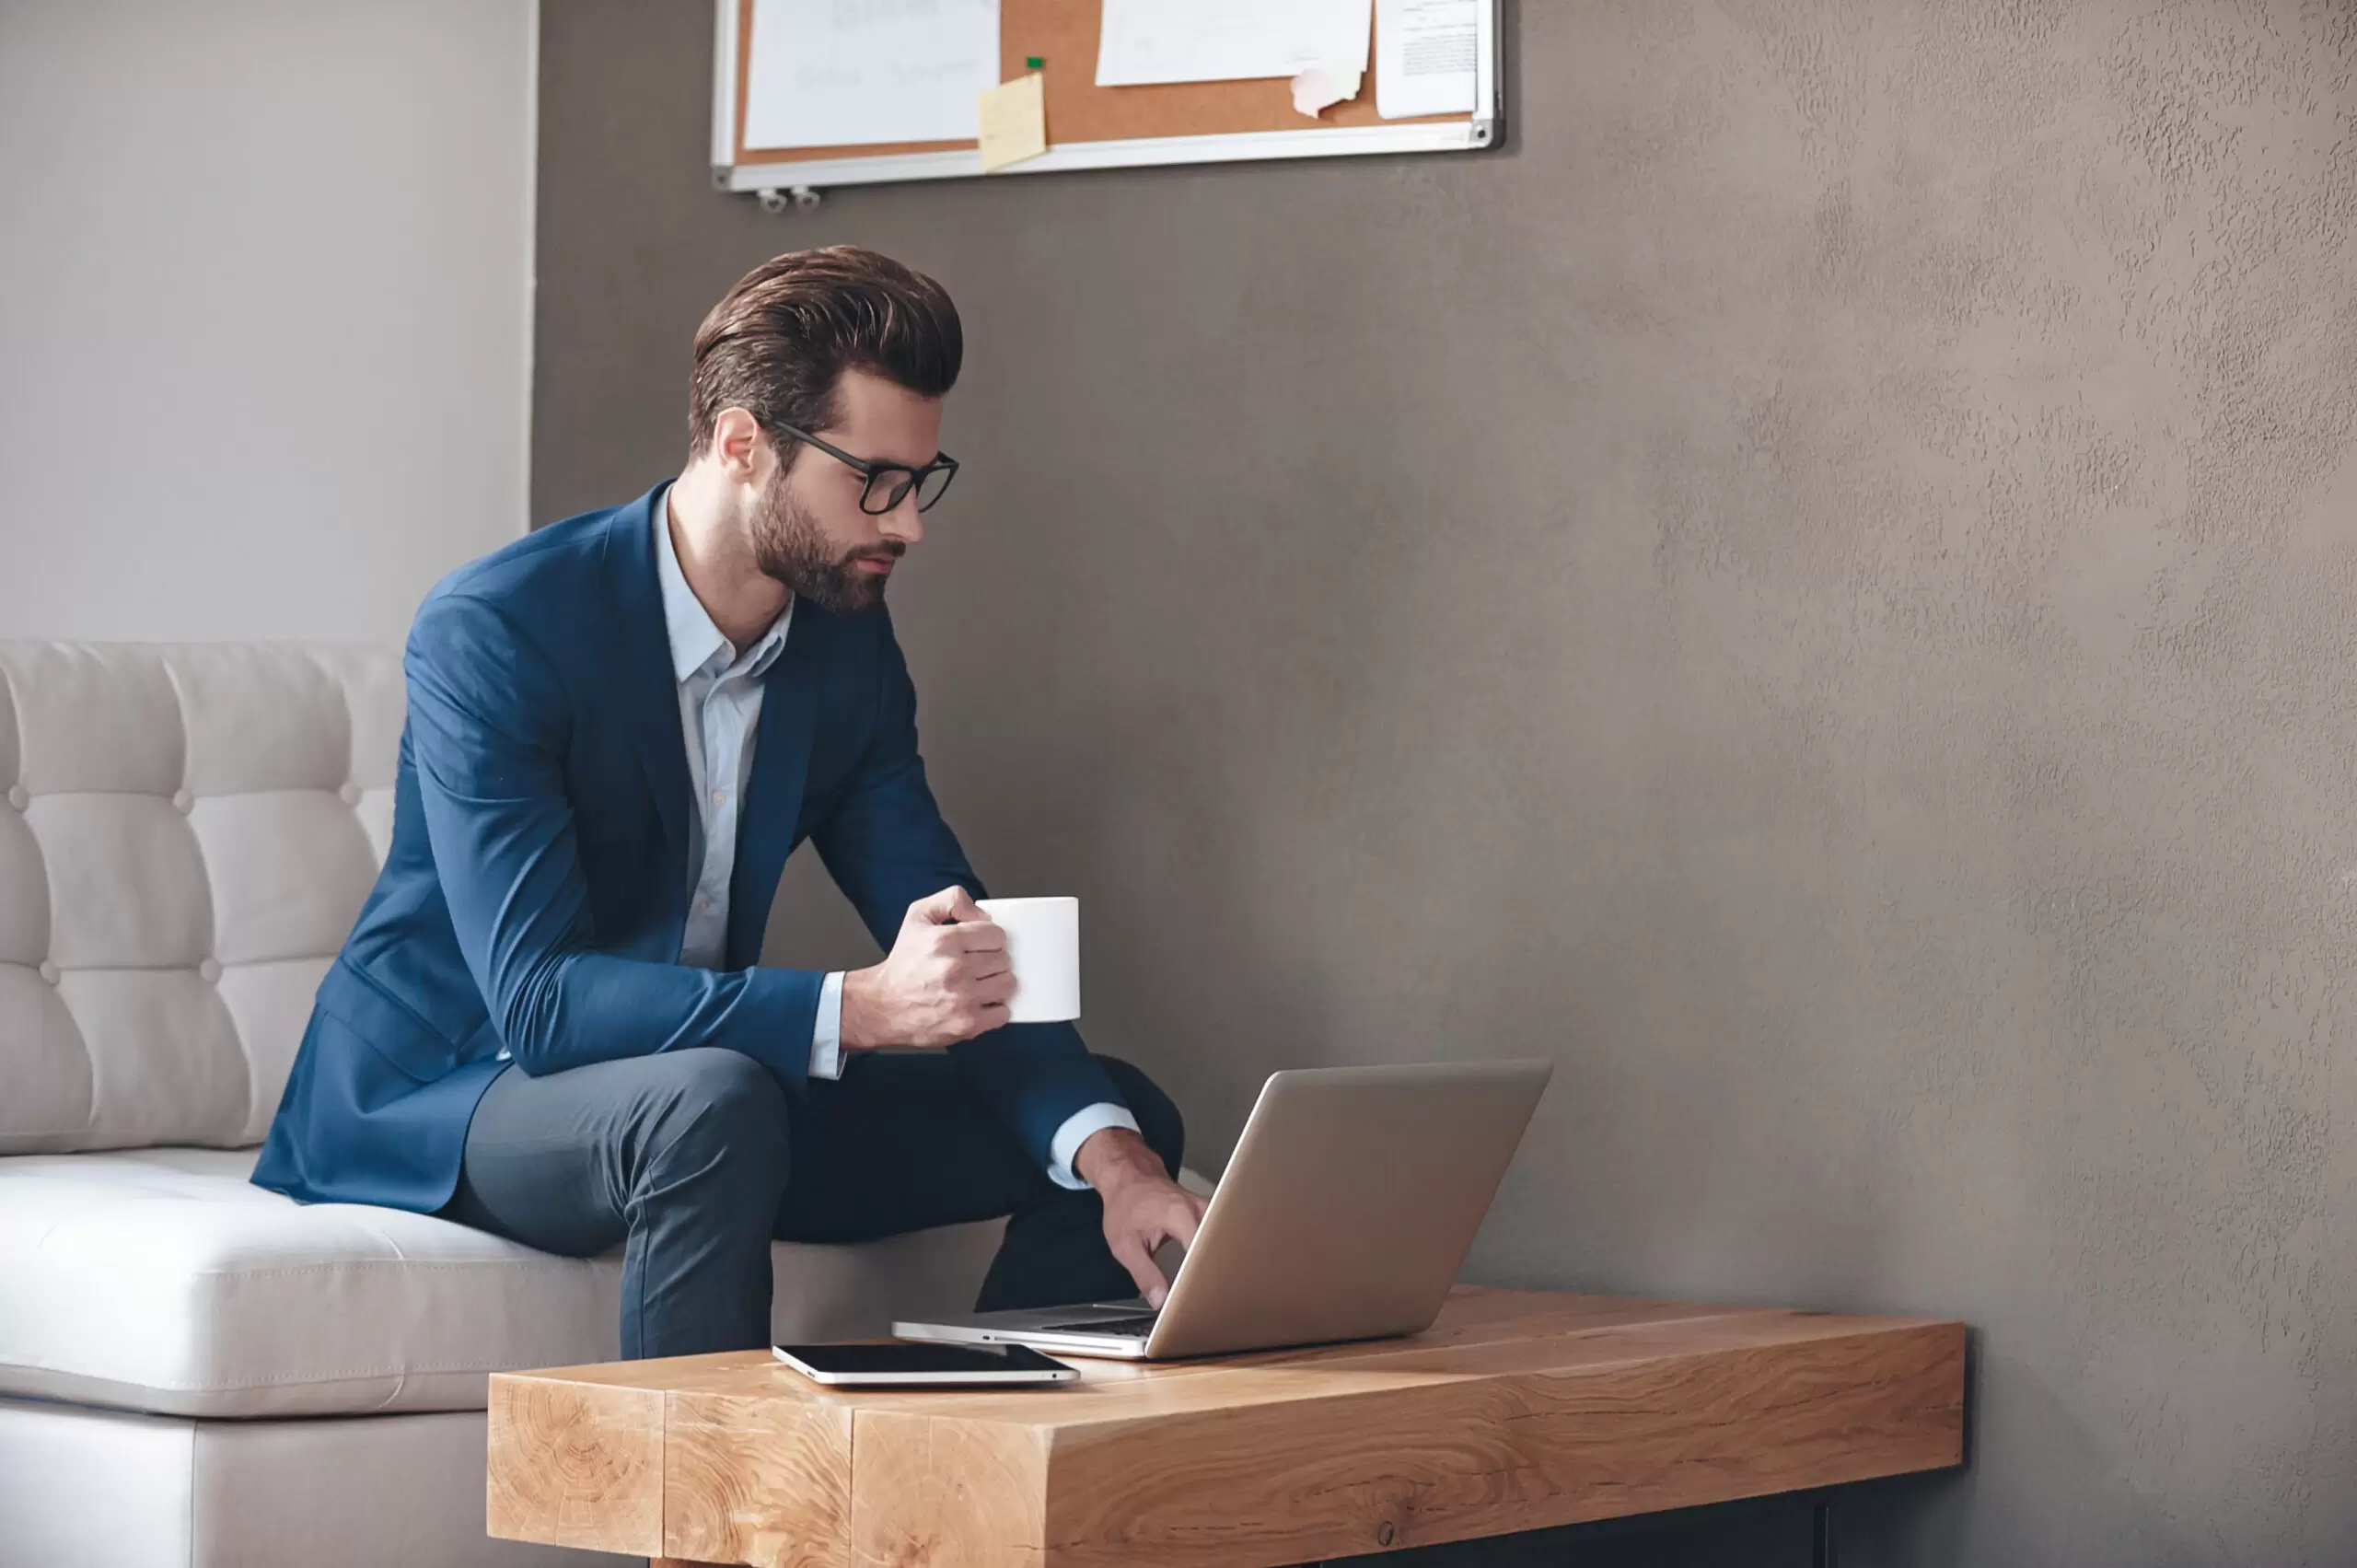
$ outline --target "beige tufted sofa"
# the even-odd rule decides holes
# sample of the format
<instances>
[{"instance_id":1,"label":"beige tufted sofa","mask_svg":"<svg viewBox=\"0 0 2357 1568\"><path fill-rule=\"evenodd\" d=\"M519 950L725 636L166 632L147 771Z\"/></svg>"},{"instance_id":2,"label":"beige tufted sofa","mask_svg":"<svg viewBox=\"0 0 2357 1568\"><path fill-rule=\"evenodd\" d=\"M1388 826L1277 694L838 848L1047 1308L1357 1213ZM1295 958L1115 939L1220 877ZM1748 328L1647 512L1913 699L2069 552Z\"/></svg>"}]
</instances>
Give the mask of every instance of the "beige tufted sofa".
<instances>
[{"instance_id":1,"label":"beige tufted sofa","mask_svg":"<svg viewBox=\"0 0 2357 1568\"><path fill-rule=\"evenodd\" d=\"M0 1568L435 1567L596 1559L487 1539L482 1533L485 1379L490 1371L607 1360L616 1355L619 1260L563 1260L426 1216L353 1205L300 1206L247 1183L323 971L370 887L388 839L403 698L397 656L384 650L261 645L0 645ZM893 1313L968 1306L995 1243L995 1226L968 1226L847 1249L778 1245L775 1330L786 1339L877 1332Z\"/></svg>"}]
</instances>

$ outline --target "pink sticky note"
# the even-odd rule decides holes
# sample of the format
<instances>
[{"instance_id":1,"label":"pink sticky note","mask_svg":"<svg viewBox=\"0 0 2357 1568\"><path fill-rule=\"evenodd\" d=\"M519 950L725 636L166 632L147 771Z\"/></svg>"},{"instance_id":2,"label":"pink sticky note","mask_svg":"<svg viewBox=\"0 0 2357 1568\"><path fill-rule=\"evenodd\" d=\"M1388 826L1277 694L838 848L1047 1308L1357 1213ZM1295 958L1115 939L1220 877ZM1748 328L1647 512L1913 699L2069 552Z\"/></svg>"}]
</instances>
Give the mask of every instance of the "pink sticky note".
<instances>
[{"instance_id":1,"label":"pink sticky note","mask_svg":"<svg viewBox=\"0 0 2357 1568\"><path fill-rule=\"evenodd\" d=\"M1350 67L1328 64L1309 66L1295 75L1291 82L1294 103L1297 111L1314 119L1327 107L1356 97L1360 89L1364 72Z\"/></svg>"}]
</instances>

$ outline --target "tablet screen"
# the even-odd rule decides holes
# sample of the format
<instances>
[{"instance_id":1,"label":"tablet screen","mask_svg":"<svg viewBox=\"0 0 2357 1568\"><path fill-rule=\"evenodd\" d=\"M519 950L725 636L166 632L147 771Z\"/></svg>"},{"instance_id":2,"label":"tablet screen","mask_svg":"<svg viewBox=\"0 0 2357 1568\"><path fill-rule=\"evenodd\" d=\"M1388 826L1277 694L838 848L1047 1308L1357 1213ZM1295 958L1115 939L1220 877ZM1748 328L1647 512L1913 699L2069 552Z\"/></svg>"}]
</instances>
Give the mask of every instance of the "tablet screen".
<instances>
[{"instance_id":1,"label":"tablet screen","mask_svg":"<svg viewBox=\"0 0 2357 1568\"><path fill-rule=\"evenodd\" d=\"M893 1342L870 1344L781 1345L773 1347L779 1354L825 1375L957 1376L962 1374L1042 1374L1067 1370L1064 1365L1027 1346Z\"/></svg>"}]
</instances>

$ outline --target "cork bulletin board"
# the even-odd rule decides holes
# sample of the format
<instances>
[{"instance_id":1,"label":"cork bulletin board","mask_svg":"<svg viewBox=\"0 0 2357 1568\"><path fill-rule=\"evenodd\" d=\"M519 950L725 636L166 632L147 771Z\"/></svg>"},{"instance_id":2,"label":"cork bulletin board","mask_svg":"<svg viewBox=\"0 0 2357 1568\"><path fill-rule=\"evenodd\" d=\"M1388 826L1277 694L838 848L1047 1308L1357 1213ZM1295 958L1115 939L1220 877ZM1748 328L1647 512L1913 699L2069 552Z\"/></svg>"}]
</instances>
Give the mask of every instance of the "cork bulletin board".
<instances>
[{"instance_id":1,"label":"cork bulletin board","mask_svg":"<svg viewBox=\"0 0 2357 1568\"><path fill-rule=\"evenodd\" d=\"M1086 168L1410 152L1471 151L1496 145L1503 134L1498 0L1479 6L1475 107L1472 113L1385 121L1376 112L1372 70L1360 95L1311 119L1296 111L1285 79L1193 82L1101 87L1095 85L1100 0L1000 0L1000 80L1025 75L1029 59L1043 61L1048 151L990 177ZM754 0L716 0L713 159L714 184L724 190L761 192L770 204L782 204L784 193L863 183L981 176L979 145L972 141L909 142L814 147L746 145L743 134L753 96L765 90L749 71Z\"/></svg>"}]
</instances>

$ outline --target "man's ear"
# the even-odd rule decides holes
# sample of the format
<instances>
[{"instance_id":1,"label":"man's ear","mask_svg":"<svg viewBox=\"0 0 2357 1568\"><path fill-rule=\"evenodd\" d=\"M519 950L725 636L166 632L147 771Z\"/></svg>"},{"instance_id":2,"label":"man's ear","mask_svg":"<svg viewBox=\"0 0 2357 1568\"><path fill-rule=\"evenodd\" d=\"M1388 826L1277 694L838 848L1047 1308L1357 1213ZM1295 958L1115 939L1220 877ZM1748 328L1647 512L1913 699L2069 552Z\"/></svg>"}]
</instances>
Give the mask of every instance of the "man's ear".
<instances>
[{"instance_id":1,"label":"man's ear","mask_svg":"<svg viewBox=\"0 0 2357 1568\"><path fill-rule=\"evenodd\" d=\"M757 420L747 411L737 406L724 409L715 416L711 451L725 474L736 482L750 485L761 480L760 470L769 450Z\"/></svg>"}]
</instances>

